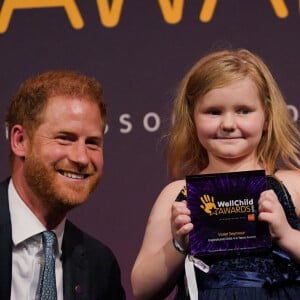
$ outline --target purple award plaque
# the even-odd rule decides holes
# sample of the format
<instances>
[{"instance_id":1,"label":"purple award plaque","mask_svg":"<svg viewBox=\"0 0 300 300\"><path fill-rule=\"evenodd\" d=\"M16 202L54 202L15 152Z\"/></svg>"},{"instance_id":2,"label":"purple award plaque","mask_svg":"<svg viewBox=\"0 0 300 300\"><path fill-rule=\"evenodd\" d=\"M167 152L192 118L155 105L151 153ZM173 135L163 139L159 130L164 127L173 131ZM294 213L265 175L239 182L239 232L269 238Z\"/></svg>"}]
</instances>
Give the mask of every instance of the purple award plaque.
<instances>
[{"instance_id":1,"label":"purple award plaque","mask_svg":"<svg viewBox=\"0 0 300 300\"><path fill-rule=\"evenodd\" d=\"M259 251L265 250L271 247L271 238L269 232L267 223L261 222L257 220L258 210L258 200L261 194L266 188L265 171L261 170L250 171L212 174L186 176L187 198L187 203L188 207L191 211L191 219L194 227L190 234L190 250L192 255L200 257L211 255L228 254L232 252Z\"/></svg>"}]
</instances>

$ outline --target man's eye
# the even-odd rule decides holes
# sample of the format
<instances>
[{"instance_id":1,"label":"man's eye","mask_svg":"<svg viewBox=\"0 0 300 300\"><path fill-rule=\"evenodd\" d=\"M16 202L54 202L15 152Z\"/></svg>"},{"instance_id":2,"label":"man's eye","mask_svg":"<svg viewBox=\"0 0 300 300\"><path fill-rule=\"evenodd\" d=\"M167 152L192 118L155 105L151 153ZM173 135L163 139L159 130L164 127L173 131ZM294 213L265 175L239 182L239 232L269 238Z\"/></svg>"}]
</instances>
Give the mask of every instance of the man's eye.
<instances>
[{"instance_id":1,"label":"man's eye","mask_svg":"<svg viewBox=\"0 0 300 300\"><path fill-rule=\"evenodd\" d=\"M59 136L56 138L63 141L67 141L71 139L66 136Z\"/></svg>"},{"instance_id":2,"label":"man's eye","mask_svg":"<svg viewBox=\"0 0 300 300\"><path fill-rule=\"evenodd\" d=\"M67 143L71 142L71 141L70 137L66 136L57 136L56 139L58 142L66 144L64 143Z\"/></svg>"},{"instance_id":3,"label":"man's eye","mask_svg":"<svg viewBox=\"0 0 300 300\"><path fill-rule=\"evenodd\" d=\"M101 140L88 140L90 141L86 141L86 144L92 148L98 148L102 147L102 143Z\"/></svg>"}]
</instances>

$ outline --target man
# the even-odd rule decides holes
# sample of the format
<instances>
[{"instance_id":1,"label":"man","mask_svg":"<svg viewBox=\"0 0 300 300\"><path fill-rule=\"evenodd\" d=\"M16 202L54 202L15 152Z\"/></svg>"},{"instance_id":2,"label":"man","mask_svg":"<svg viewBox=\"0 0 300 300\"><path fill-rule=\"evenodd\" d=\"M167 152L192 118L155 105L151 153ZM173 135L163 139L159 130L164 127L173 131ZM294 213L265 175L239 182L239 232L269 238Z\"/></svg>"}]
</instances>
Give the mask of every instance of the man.
<instances>
[{"instance_id":1,"label":"man","mask_svg":"<svg viewBox=\"0 0 300 300\"><path fill-rule=\"evenodd\" d=\"M12 176L0 185L0 300L40 299L41 290L40 285L44 252L41 232L50 231L55 233L57 240L55 244L55 269L54 280L58 300L79 299L91 300L96 299L111 300L125 299L124 291L121 283L118 263L109 248L83 232L65 218L69 210L85 202L101 178L103 165L103 138L106 121L106 109L100 84L94 79L73 72L63 71L49 71L31 78L24 82L10 104L6 120L11 150Z\"/></svg>"}]
</instances>

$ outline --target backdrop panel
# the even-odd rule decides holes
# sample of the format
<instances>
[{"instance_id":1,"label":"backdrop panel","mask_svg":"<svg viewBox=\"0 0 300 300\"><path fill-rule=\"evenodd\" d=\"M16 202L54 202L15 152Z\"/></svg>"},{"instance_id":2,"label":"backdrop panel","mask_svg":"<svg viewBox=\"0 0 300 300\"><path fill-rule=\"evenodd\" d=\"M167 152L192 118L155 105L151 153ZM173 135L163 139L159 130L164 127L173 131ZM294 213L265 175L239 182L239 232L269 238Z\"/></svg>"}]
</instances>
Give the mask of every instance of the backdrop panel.
<instances>
[{"instance_id":1,"label":"backdrop panel","mask_svg":"<svg viewBox=\"0 0 300 300\"><path fill-rule=\"evenodd\" d=\"M129 299L133 299L130 284L130 271L141 243L148 215L158 193L169 180L167 176L164 155L164 135L168 127L171 103L179 81L191 65L201 56L212 50L228 47L244 47L260 55L270 68L288 102L294 120L298 121L300 85L299 59L300 47L299 37L300 31L299 1L295 0L245 0L241 1L233 0L222 1L212 0L156 0L151 1L131 0L87 0L61 1L59 5L53 0L31 0L30 5L26 7L27 0L0 0L0 120L2 127L0 138L2 159L0 173L2 180L9 175L8 150L4 126L5 113L9 100L24 79L39 72L51 69L74 69L95 77L103 84L106 100L109 110L109 119L104 148L105 161L104 176L102 182L88 202L71 213L71 219L88 232L109 245L115 253L120 263L123 282Z\"/></svg>"}]
</instances>

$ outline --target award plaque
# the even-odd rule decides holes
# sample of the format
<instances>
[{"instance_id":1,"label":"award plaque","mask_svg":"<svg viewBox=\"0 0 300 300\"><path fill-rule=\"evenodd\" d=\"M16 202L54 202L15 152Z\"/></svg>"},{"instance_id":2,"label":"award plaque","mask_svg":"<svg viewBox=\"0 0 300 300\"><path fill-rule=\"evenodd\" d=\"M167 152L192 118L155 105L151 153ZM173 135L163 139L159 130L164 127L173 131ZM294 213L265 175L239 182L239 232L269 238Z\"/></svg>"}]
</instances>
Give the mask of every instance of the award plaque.
<instances>
[{"instance_id":1,"label":"award plaque","mask_svg":"<svg viewBox=\"0 0 300 300\"><path fill-rule=\"evenodd\" d=\"M261 170L250 171L212 174L186 176L187 198L187 203L188 207L191 211L191 220L194 226L189 236L190 240L190 250L192 255L197 257L224 254L228 254L232 252L259 251L265 250L271 248L271 238L269 232L267 223L258 221L258 200L261 194L266 188L265 172Z\"/></svg>"}]
</instances>

